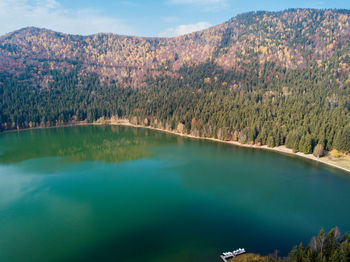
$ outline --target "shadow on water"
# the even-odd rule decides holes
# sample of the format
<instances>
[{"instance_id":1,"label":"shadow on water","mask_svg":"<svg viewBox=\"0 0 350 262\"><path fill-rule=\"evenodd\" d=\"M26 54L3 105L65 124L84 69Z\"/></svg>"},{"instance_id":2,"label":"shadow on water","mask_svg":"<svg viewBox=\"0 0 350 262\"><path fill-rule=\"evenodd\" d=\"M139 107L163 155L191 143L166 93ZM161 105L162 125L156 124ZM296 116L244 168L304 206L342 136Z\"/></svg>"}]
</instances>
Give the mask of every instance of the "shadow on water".
<instances>
[{"instance_id":1,"label":"shadow on water","mask_svg":"<svg viewBox=\"0 0 350 262\"><path fill-rule=\"evenodd\" d=\"M146 148L150 146L155 146L176 141L176 139L164 139L164 134L155 133L148 130L116 126L85 126L83 127L57 128L51 129L28 130L15 133L11 133L3 134L0 140L2 148L2 152L0 152L0 163L7 164L14 163L37 158L43 158L62 157L66 160L75 162L86 161L119 162L128 161L143 158L150 157L152 153Z\"/></svg>"}]
</instances>

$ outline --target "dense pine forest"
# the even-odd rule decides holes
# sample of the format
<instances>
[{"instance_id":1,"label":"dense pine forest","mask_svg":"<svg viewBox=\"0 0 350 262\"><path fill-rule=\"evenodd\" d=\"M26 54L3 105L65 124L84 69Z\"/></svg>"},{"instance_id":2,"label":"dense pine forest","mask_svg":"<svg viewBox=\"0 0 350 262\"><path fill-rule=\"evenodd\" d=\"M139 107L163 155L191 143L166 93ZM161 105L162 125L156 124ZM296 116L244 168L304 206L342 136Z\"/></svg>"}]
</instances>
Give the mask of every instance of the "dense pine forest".
<instances>
[{"instance_id":1,"label":"dense pine forest","mask_svg":"<svg viewBox=\"0 0 350 262\"><path fill-rule=\"evenodd\" d=\"M347 153L350 149L350 10L336 10L294 9L281 12L253 12L240 15L223 24L206 30L175 38L143 38L101 34L86 37L67 35L37 28L26 28L0 38L0 130L5 130L38 127L57 126L78 121L94 122L98 119L116 117L130 119L131 123L146 125L193 135L270 146L286 145L296 151L321 155L323 150L336 149Z\"/></svg>"},{"instance_id":2,"label":"dense pine forest","mask_svg":"<svg viewBox=\"0 0 350 262\"><path fill-rule=\"evenodd\" d=\"M306 247L301 243L293 248L290 253L288 257L283 258L278 256L278 253L269 256L263 257L256 255L247 255L233 259L230 261L244 262L242 261L249 262L345 262L350 261L350 235L347 233L342 236L338 228L333 228L327 234L322 228L318 235L313 237L310 242Z\"/></svg>"}]
</instances>

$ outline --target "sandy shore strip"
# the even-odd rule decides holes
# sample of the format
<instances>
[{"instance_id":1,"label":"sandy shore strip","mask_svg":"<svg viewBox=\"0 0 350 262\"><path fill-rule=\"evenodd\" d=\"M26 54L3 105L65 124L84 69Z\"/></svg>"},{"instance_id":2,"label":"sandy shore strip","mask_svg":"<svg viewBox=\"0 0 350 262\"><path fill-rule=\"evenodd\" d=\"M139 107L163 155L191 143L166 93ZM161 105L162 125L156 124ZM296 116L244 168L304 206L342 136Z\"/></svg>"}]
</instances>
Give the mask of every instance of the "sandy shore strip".
<instances>
[{"instance_id":1,"label":"sandy shore strip","mask_svg":"<svg viewBox=\"0 0 350 262\"><path fill-rule=\"evenodd\" d=\"M56 128L77 126L98 125L106 125L127 126L155 130L168 133L179 136L196 139L213 141L223 143L229 144L240 147L251 148L273 151L281 153L300 157L316 161L323 164L339 169L346 172L350 174L350 155L345 156L338 158L333 157L329 155L323 156L325 157L318 158L311 154L305 154L300 152L294 153L293 150L288 148L284 146L280 146L271 148L266 145L261 146L248 144L242 144L238 142L232 141L228 141L220 140L215 138L199 137L191 135L179 133L174 131L151 127L152 126L137 125L130 123L129 120L123 120L120 119L116 120L109 120L99 121L91 123L84 121L79 121L75 123L66 124L66 125L46 127L36 127L17 130L18 129L5 131L2 133L19 132L25 130L41 129Z\"/></svg>"},{"instance_id":2,"label":"sandy shore strip","mask_svg":"<svg viewBox=\"0 0 350 262\"><path fill-rule=\"evenodd\" d=\"M271 148L266 145L260 146L257 145L243 144L233 141L226 141L213 138L199 137L191 135L179 133L177 132L153 127L149 126L137 125L133 124L126 120L121 120L117 121L111 121L104 124L127 126L155 130L172 134L189 138L205 140L213 141L223 143L229 144L241 147L259 149L273 151L291 155L297 156L308 159L313 160L326 165L342 170L350 174L350 155L339 158L335 158L331 156L327 155L323 157L318 158L311 154L305 154L300 152L294 153L293 150L288 148L284 146L280 146Z\"/></svg>"}]
</instances>

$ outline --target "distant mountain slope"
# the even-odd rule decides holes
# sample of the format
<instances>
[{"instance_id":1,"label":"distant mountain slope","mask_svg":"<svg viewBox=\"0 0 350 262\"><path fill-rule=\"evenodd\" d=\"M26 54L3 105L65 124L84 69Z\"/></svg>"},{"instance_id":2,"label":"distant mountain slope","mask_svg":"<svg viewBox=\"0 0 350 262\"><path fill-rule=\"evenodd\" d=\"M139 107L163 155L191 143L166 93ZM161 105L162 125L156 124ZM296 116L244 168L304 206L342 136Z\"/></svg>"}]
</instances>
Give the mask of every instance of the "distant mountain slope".
<instances>
[{"instance_id":1,"label":"distant mountain slope","mask_svg":"<svg viewBox=\"0 0 350 262\"><path fill-rule=\"evenodd\" d=\"M198 32L174 38L143 38L104 34L85 36L68 35L37 28L26 28L0 37L0 131L18 128L56 126L80 120L92 122L102 117L118 117L127 118L136 124L142 124L202 137L211 137L244 143L273 146L283 145L308 154L315 149L319 152L335 149L350 153L350 10L322 10L296 9L280 12L253 12L240 15L223 24Z\"/></svg>"},{"instance_id":2,"label":"distant mountain slope","mask_svg":"<svg viewBox=\"0 0 350 262\"><path fill-rule=\"evenodd\" d=\"M172 38L146 38L122 36L111 34L99 34L85 37L58 33L44 29L32 28L26 28L6 35L0 38L0 71L18 75L23 73L30 74L39 81L48 70L56 69L68 72L79 65L79 73L96 72L102 80L114 80L121 85L130 85L134 87L145 86L144 80L149 76L166 75L176 75L176 71L184 64L196 64L211 60L225 69L239 71L249 70L249 64L258 64L262 67L266 63L274 63L286 69L302 68L315 64L321 69L328 66L329 60L336 54L338 61L335 70L349 75L350 11L332 10L293 9L281 12L252 12L236 16L226 23L198 32L183 36ZM39 84L45 85L45 81Z\"/></svg>"}]
</instances>

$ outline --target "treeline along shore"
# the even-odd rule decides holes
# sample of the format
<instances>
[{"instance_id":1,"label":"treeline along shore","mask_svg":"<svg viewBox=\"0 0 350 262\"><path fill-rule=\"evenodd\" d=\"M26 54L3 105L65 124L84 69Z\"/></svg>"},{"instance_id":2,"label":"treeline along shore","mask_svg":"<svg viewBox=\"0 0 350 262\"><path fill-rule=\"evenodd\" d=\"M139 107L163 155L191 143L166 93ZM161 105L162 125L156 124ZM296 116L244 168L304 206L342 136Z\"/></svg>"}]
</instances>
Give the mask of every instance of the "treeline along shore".
<instances>
[{"instance_id":1,"label":"treeline along shore","mask_svg":"<svg viewBox=\"0 0 350 262\"><path fill-rule=\"evenodd\" d=\"M74 36L36 28L26 28L0 37L0 131L38 127L60 126L85 121L92 124L102 117L107 118L115 117L129 119L131 124L147 126L191 136L265 148L273 148L303 155L315 155L317 159L329 162L350 170L347 159L350 149L350 54L350 10L291 9L279 12L252 12L239 15L222 24L206 30L174 38L146 38L121 36L110 34L99 34L92 36Z\"/></svg>"},{"instance_id":2,"label":"treeline along shore","mask_svg":"<svg viewBox=\"0 0 350 262\"><path fill-rule=\"evenodd\" d=\"M301 157L305 158L325 164L342 170L350 174L350 156L347 154L343 154L336 150L336 151L330 152L324 151L321 156L316 154L305 154L301 152L296 152L292 149L285 146L269 147L268 145L254 144L245 144L236 140L237 141L222 140L217 138L203 137L183 133L181 124L179 124L178 129L172 130L137 124L132 124L128 119L121 120L101 120L94 124L106 124L126 126L145 128L156 130L186 137L190 138L199 139L209 140L217 142L230 144L235 146L273 151Z\"/></svg>"},{"instance_id":3,"label":"treeline along shore","mask_svg":"<svg viewBox=\"0 0 350 262\"><path fill-rule=\"evenodd\" d=\"M203 137L185 133L181 123L178 124L177 129L170 129L160 128L154 125L148 125L148 120L145 120L146 124L132 123L129 119L125 118L119 119L118 117L106 118L103 117L91 123L87 121L74 121L64 124L59 124L51 126L49 125L43 125L35 127L29 127L25 129L18 129L6 131L4 132L11 132L30 129L54 128L75 126L98 125L107 125L126 126L138 128L144 128L168 133L189 138L207 140L223 143L230 144L235 146L265 150L275 151L280 153L292 155L305 158L325 164L344 171L350 174L350 155L342 153L336 150L330 151L331 152L323 150L322 155L310 154L305 154L301 152L295 152L294 150L283 145L273 147L266 145L247 143L242 143L242 141L236 140L227 140L211 137Z\"/></svg>"},{"instance_id":4,"label":"treeline along shore","mask_svg":"<svg viewBox=\"0 0 350 262\"><path fill-rule=\"evenodd\" d=\"M348 262L350 259L350 234L346 232L343 236L337 227L332 229L327 233L322 228L317 236L312 237L310 242L306 245L301 243L293 248L290 252L288 256L284 257L278 256L278 250L273 254L267 256L263 256L255 254L247 254L231 259L230 262Z\"/></svg>"}]
</instances>

